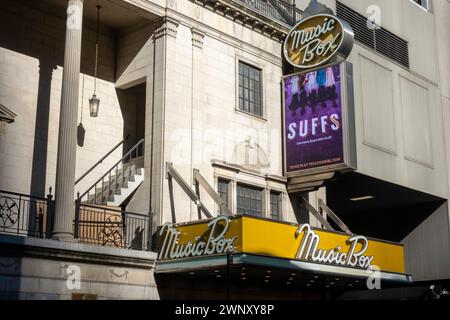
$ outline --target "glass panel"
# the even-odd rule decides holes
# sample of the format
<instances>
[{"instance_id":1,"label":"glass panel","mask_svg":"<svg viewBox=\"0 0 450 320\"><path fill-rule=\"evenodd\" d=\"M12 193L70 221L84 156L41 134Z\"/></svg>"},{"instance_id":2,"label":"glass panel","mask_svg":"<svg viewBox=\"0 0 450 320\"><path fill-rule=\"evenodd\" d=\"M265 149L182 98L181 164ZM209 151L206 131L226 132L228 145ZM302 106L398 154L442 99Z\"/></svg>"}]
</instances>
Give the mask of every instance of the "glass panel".
<instances>
[{"instance_id":1,"label":"glass panel","mask_svg":"<svg viewBox=\"0 0 450 320\"><path fill-rule=\"evenodd\" d=\"M261 116L262 112L261 107L261 70L258 69L244 63L239 62L239 68L240 72L239 81L239 98L243 98L243 101L239 100L239 108L244 111L252 113L256 115Z\"/></svg>"},{"instance_id":2,"label":"glass panel","mask_svg":"<svg viewBox=\"0 0 450 320\"><path fill-rule=\"evenodd\" d=\"M272 219L276 220L280 220L280 194L278 193L271 192L270 197L271 215Z\"/></svg>"},{"instance_id":3,"label":"glass panel","mask_svg":"<svg viewBox=\"0 0 450 320\"><path fill-rule=\"evenodd\" d=\"M237 184L237 210L239 214L245 214L257 216L262 216L262 206L263 190L259 188L248 186Z\"/></svg>"},{"instance_id":4,"label":"glass panel","mask_svg":"<svg viewBox=\"0 0 450 320\"><path fill-rule=\"evenodd\" d=\"M223 180L224 179L219 179L218 182L218 192L223 202L228 206L228 189L229 181Z\"/></svg>"}]
</instances>

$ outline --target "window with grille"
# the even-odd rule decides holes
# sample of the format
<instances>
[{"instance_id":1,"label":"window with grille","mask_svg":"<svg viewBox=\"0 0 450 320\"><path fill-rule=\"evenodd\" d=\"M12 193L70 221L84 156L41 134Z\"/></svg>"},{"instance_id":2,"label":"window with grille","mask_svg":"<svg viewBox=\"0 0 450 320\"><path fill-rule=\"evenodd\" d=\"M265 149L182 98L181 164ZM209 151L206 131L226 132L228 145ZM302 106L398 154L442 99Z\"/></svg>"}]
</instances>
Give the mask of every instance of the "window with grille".
<instances>
[{"instance_id":1,"label":"window with grille","mask_svg":"<svg viewBox=\"0 0 450 320\"><path fill-rule=\"evenodd\" d=\"M337 1L337 16L343 20L349 23L353 30L355 35L355 40L388 58L398 63L407 68L409 68L409 53L408 42L382 27L373 24L364 16L341 3Z\"/></svg>"},{"instance_id":2,"label":"window with grille","mask_svg":"<svg viewBox=\"0 0 450 320\"><path fill-rule=\"evenodd\" d=\"M239 61L239 110L261 117L263 116L262 109L262 73L261 69L252 66L246 63Z\"/></svg>"},{"instance_id":3,"label":"window with grille","mask_svg":"<svg viewBox=\"0 0 450 320\"><path fill-rule=\"evenodd\" d=\"M229 186L229 181L222 179L218 179L218 192L222 200L227 206L228 208L229 202L229 198L228 194Z\"/></svg>"},{"instance_id":4,"label":"window with grille","mask_svg":"<svg viewBox=\"0 0 450 320\"><path fill-rule=\"evenodd\" d=\"M270 200L271 214L271 218L274 220L279 220L281 219L280 212L280 198L281 194L280 193L272 192L270 194Z\"/></svg>"},{"instance_id":5,"label":"window with grille","mask_svg":"<svg viewBox=\"0 0 450 320\"><path fill-rule=\"evenodd\" d=\"M238 184L237 187L237 214L244 214L256 216L262 216L263 198L263 190L259 188Z\"/></svg>"}]
</instances>

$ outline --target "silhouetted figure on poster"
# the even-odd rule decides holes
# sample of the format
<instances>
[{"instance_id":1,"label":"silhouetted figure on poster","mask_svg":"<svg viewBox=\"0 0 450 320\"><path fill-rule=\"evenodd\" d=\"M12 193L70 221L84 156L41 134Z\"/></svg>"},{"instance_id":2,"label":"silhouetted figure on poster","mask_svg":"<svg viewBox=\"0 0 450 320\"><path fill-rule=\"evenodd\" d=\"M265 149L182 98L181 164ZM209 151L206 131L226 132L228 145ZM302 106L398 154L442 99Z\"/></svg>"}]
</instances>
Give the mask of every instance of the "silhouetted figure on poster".
<instances>
[{"instance_id":1,"label":"silhouetted figure on poster","mask_svg":"<svg viewBox=\"0 0 450 320\"><path fill-rule=\"evenodd\" d=\"M317 97L318 86L317 88L317 73L318 72L314 71L309 73L306 76L306 86L305 84L306 89L306 93L308 97L308 101L313 113L317 112L316 111Z\"/></svg>"},{"instance_id":2,"label":"silhouetted figure on poster","mask_svg":"<svg viewBox=\"0 0 450 320\"><path fill-rule=\"evenodd\" d=\"M327 69L326 67L326 84L328 100L334 101L333 102L333 108L338 108L337 101L336 101L338 97L336 91L336 85L333 68L332 67L328 67Z\"/></svg>"},{"instance_id":3,"label":"silhouetted figure on poster","mask_svg":"<svg viewBox=\"0 0 450 320\"><path fill-rule=\"evenodd\" d=\"M296 114L296 111L299 106L299 96L300 86L299 77L293 77L291 80L291 88L292 100L290 105L289 108L291 110L293 118Z\"/></svg>"},{"instance_id":4,"label":"silhouetted figure on poster","mask_svg":"<svg viewBox=\"0 0 450 320\"><path fill-rule=\"evenodd\" d=\"M301 115L303 116L306 112L306 108L308 101L308 97L306 91L306 77L305 75L301 75L300 78L300 101Z\"/></svg>"},{"instance_id":5,"label":"silhouetted figure on poster","mask_svg":"<svg viewBox=\"0 0 450 320\"><path fill-rule=\"evenodd\" d=\"M326 100L327 102L326 87L326 71L325 69L321 69L317 71L317 76L318 96L318 103L321 104L322 108L326 108L327 107Z\"/></svg>"}]
</instances>

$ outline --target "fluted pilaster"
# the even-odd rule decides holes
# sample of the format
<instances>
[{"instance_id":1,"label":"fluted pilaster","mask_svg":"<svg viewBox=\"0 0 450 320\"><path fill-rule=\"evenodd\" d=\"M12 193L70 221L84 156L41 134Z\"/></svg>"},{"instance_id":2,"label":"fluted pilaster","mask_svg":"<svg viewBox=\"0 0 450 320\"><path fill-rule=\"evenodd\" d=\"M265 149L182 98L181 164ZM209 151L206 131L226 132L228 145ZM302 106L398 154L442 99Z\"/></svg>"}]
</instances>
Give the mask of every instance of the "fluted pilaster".
<instances>
[{"instance_id":1,"label":"fluted pilaster","mask_svg":"<svg viewBox=\"0 0 450 320\"><path fill-rule=\"evenodd\" d=\"M73 239L74 196L75 167L76 163L76 138L79 88L81 51L83 6L83 0L69 0L68 3L64 61L59 128L57 162L55 197L56 201L54 227L52 237L56 239L69 241Z\"/></svg>"}]
</instances>

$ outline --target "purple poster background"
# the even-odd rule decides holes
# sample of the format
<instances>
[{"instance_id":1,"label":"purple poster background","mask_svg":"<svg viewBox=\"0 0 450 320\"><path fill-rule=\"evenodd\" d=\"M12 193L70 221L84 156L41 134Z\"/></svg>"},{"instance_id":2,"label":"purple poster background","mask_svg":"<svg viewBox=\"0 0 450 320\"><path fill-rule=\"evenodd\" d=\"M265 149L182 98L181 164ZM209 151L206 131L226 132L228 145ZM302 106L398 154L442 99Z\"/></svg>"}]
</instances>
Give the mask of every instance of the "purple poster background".
<instances>
[{"instance_id":1,"label":"purple poster background","mask_svg":"<svg viewBox=\"0 0 450 320\"><path fill-rule=\"evenodd\" d=\"M286 169L288 173L292 172L344 163L343 148L342 115L340 69L338 65L315 71L286 78L284 82L285 110Z\"/></svg>"}]
</instances>

